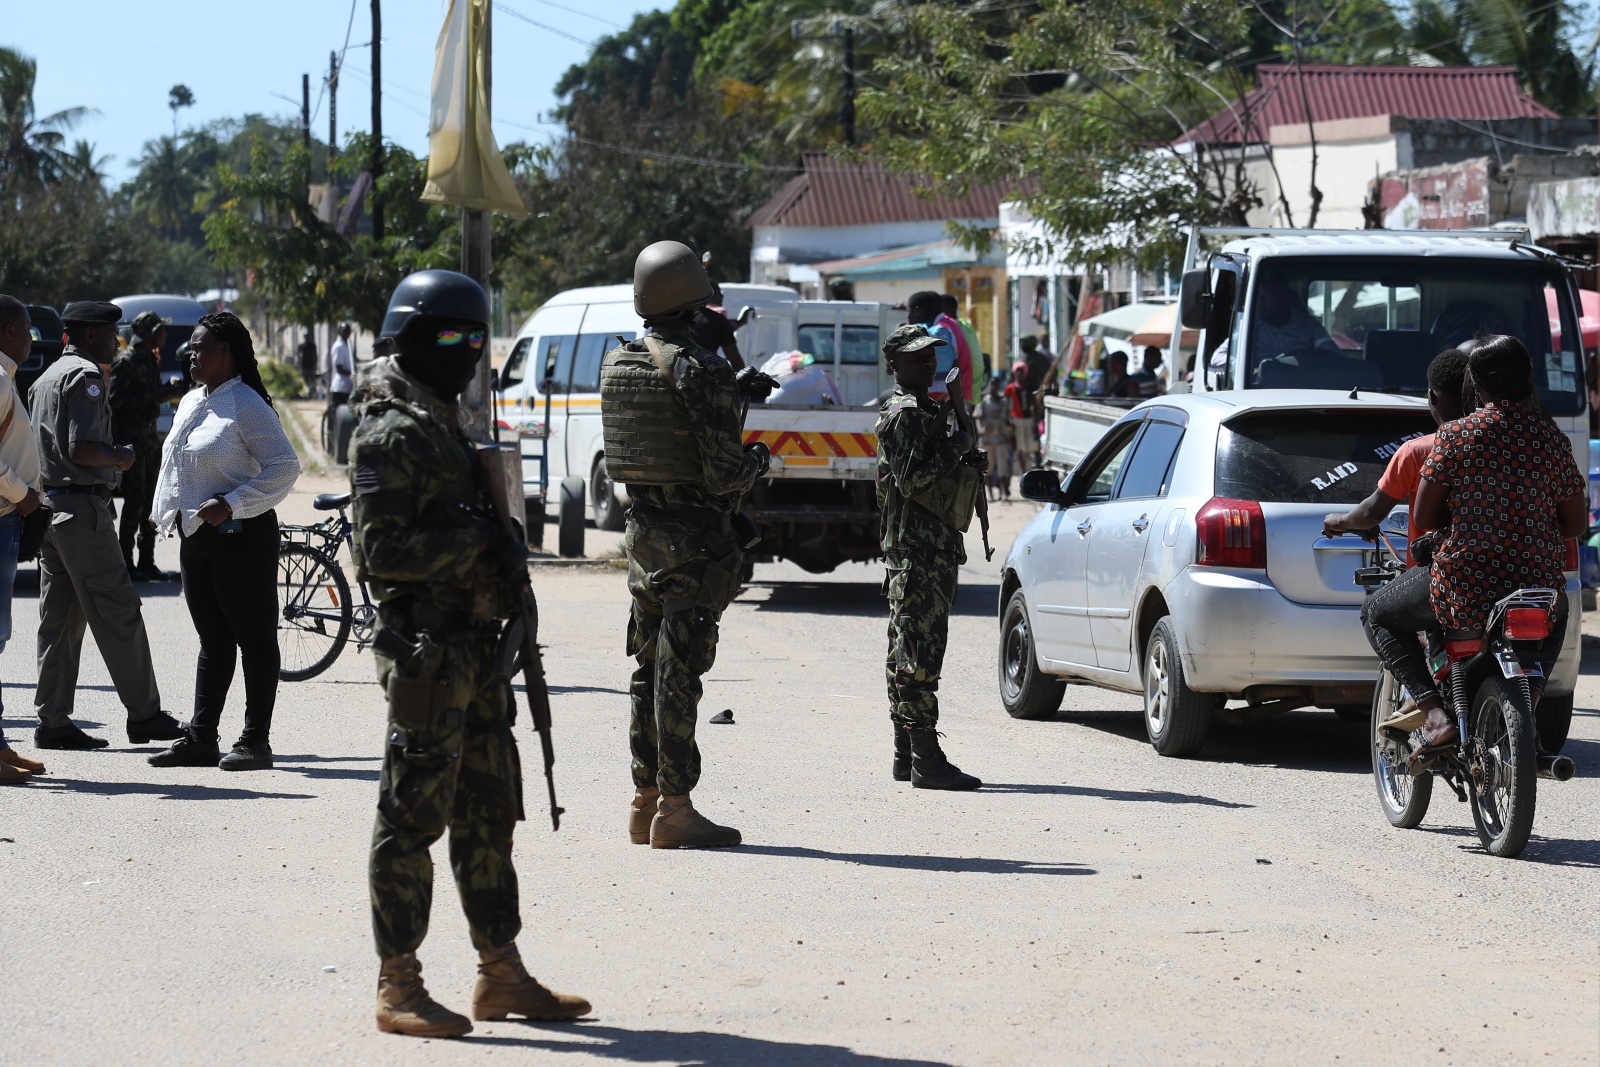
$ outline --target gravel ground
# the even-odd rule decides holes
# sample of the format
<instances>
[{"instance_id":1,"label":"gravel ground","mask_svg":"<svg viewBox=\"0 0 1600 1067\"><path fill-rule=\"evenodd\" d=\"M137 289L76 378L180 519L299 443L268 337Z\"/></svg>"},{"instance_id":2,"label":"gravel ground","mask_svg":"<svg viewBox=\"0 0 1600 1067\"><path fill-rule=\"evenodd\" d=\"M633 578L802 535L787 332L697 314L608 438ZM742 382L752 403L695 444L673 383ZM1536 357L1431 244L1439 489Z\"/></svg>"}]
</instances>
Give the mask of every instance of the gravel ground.
<instances>
[{"instance_id":1,"label":"gravel ground","mask_svg":"<svg viewBox=\"0 0 1600 1067\"><path fill-rule=\"evenodd\" d=\"M594 1020L560 1027L486 1023L466 1042L425 1042L376 1034L364 864L381 751L383 706L368 654L349 651L320 679L281 687L274 737L278 769L250 774L151 768L121 732L122 713L95 651L86 652L77 721L114 742L102 753L49 753L47 778L0 792L0 1048L13 1064L448 1064L481 1062L762 1064L1281 1063L1593 1064L1600 1060L1596 814L1600 797L1600 648L1586 658L1572 743L1579 778L1541 785L1535 840L1521 861L1497 861L1479 852L1468 811L1441 788L1421 830L1389 829L1374 798L1363 727L1322 712L1294 713L1252 730L1219 728L1201 759L1162 760L1145 743L1135 698L1074 686L1055 721L1020 723L1003 714L994 685L996 570L974 550L958 600L944 690L946 748L989 786L971 795L914 791L891 780L882 684L884 613L873 568L854 566L821 578L766 565L728 613L702 711L734 709L734 726L701 726L706 772L696 803L745 832L745 848L713 853L652 851L627 844L625 585L616 568L536 568L555 713L563 829L549 832L533 737L522 725L529 819L518 836L525 928L520 944L536 976L595 1002ZM187 713L196 640L175 585L141 588L167 707ZM441 861L433 931L422 953L431 990L449 1006L467 1008L474 958ZM14 639L1 657L8 733L29 753L36 594L18 596ZM1028 507L998 506L996 543L1009 541ZM303 494L284 509L286 519L307 515Z\"/></svg>"}]
</instances>

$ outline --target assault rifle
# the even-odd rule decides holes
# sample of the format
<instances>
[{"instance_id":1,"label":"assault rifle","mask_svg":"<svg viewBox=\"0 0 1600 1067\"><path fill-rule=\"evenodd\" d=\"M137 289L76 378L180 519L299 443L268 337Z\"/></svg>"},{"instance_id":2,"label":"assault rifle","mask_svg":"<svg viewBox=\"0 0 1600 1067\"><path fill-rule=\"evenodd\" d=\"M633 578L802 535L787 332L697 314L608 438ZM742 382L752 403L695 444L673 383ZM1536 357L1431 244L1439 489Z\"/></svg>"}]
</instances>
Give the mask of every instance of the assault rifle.
<instances>
[{"instance_id":1,"label":"assault rifle","mask_svg":"<svg viewBox=\"0 0 1600 1067\"><path fill-rule=\"evenodd\" d=\"M971 436L975 447L980 438L965 396L958 396L960 368L952 368L945 378L959 429ZM992 559L993 551L989 544L989 521L987 489L981 485L976 502L976 513L979 521L986 562Z\"/></svg>"},{"instance_id":2,"label":"assault rifle","mask_svg":"<svg viewBox=\"0 0 1600 1067\"><path fill-rule=\"evenodd\" d=\"M551 731L551 711L548 691L538 641L538 609L536 599L525 571L518 593L518 610L502 638L495 665L496 675L509 679L521 671L533 726L540 739L553 830L558 830L564 809L557 804L553 774L554 755ZM506 531L520 543L526 542L511 508L514 490L517 497L521 496L520 457L517 446L480 445L476 451L495 511Z\"/></svg>"}]
</instances>

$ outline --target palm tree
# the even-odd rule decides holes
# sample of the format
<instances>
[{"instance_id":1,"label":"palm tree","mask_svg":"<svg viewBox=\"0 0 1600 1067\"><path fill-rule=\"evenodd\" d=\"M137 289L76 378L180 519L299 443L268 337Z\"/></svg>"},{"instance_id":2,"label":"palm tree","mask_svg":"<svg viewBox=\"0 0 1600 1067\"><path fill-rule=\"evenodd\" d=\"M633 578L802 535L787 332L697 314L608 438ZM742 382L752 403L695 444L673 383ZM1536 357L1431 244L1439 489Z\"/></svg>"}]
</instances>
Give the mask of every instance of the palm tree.
<instances>
[{"instance_id":1,"label":"palm tree","mask_svg":"<svg viewBox=\"0 0 1600 1067\"><path fill-rule=\"evenodd\" d=\"M108 155L96 157L96 145L86 140L80 139L75 144L71 152L64 157L65 172L78 181L89 182L102 185L107 177L106 168L112 157Z\"/></svg>"},{"instance_id":2,"label":"palm tree","mask_svg":"<svg viewBox=\"0 0 1600 1067\"><path fill-rule=\"evenodd\" d=\"M12 49L0 47L0 120L4 125L6 143L0 161L0 177L15 177L34 184L48 184L59 180L67 174L69 152L65 148L65 132L94 110L86 107L69 108L42 118L36 116L33 97L37 73L36 61Z\"/></svg>"},{"instance_id":3,"label":"palm tree","mask_svg":"<svg viewBox=\"0 0 1600 1067\"><path fill-rule=\"evenodd\" d=\"M135 210L146 214L152 224L168 237L176 237L193 208L197 180L175 138L166 135L147 143L138 162L138 172L133 181L133 205Z\"/></svg>"}]
</instances>

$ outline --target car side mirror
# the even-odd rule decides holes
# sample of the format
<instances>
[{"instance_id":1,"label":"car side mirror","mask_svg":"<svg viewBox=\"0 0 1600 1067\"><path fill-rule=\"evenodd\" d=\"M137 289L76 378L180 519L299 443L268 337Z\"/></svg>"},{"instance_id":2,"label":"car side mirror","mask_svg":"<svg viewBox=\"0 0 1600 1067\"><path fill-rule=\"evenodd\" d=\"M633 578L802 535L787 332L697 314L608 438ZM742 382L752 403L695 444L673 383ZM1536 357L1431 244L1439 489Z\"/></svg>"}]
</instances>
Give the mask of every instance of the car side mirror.
<instances>
[{"instance_id":1,"label":"car side mirror","mask_svg":"<svg viewBox=\"0 0 1600 1067\"><path fill-rule=\"evenodd\" d=\"M1060 503L1062 496L1062 486L1059 473L1050 469L1038 468L1026 472L1021 476L1020 491L1023 498L1043 503Z\"/></svg>"},{"instance_id":2,"label":"car side mirror","mask_svg":"<svg viewBox=\"0 0 1600 1067\"><path fill-rule=\"evenodd\" d=\"M1201 268L1184 272L1180 285L1179 314L1182 325L1185 329L1198 330L1204 328L1208 321L1212 304L1212 295L1209 289L1209 268Z\"/></svg>"}]
</instances>

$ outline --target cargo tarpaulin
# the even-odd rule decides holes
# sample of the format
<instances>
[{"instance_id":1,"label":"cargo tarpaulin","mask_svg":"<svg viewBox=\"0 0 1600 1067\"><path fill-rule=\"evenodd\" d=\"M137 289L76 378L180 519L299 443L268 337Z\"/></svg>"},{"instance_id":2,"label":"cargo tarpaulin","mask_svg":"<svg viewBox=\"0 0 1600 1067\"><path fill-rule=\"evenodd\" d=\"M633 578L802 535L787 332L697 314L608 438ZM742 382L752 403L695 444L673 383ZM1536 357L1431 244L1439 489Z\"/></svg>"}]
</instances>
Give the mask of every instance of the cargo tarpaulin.
<instances>
[{"instance_id":1,"label":"cargo tarpaulin","mask_svg":"<svg viewBox=\"0 0 1600 1067\"><path fill-rule=\"evenodd\" d=\"M430 119L428 174L421 200L501 213L524 218L528 213L501 156L491 128L485 76L489 59L485 45L485 32L490 0L451 0L437 44Z\"/></svg>"}]
</instances>

